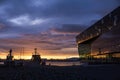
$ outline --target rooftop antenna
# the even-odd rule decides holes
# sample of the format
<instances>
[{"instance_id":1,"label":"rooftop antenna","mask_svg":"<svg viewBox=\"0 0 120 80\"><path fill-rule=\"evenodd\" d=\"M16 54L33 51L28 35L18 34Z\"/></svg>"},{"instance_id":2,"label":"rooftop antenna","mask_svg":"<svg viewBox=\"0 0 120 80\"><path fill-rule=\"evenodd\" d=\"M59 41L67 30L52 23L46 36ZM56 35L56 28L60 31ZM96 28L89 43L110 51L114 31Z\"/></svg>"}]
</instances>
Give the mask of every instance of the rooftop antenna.
<instances>
[{"instance_id":1,"label":"rooftop antenna","mask_svg":"<svg viewBox=\"0 0 120 80\"><path fill-rule=\"evenodd\" d=\"M35 50L35 55L37 55L37 48L33 49Z\"/></svg>"},{"instance_id":2,"label":"rooftop antenna","mask_svg":"<svg viewBox=\"0 0 120 80\"><path fill-rule=\"evenodd\" d=\"M12 56L12 49L9 50L9 55Z\"/></svg>"},{"instance_id":3,"label":"rooftop antenna","mask_svg":"<svg viewBox=\"0 0 120 80\"><path fill-rule=\"evenodd\" d=\"M12 52L12 48L11 50L10 48L9 53L7 56L7 60L13 61L11 60L13 59Z\"/></svg>"}]
</instances>

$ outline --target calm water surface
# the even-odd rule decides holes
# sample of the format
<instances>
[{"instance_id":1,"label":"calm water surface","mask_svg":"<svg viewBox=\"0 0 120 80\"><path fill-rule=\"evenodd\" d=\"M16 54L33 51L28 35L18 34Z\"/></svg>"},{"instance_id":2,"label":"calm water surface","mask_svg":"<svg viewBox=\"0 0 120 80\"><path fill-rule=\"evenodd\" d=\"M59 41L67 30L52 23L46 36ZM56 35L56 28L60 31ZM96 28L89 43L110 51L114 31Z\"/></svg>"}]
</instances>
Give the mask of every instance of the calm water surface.
<instances>
[{"instance_id":1,"label":"calm water surface","mask_svg":"<svg viewBox=\"0 0 120 80\"><path fill-rule=\"evenodd\" d=\"M77 65L75 66L80 65L80 62L78 61L74 62L76 61L72 62L68 62L58 61L48 61L47 60L46 65L57 66L73 66ZM0 62L0 64L4 64L4 62Z\"/></svg>"},{"instance_id":2,"label":"calm water surface","mask_svg":"<svg viewBox=\"0 0 120 80\"><path fill-rule=\"evenodd\" d=\"M48 61L47 60L46 65L50 65L53 66L51 65L56 66L71 66L80 65L80 62L79 61L73 62L64 62L60 61L62 62L58 61Z\"/></svg>"}]
</instances>

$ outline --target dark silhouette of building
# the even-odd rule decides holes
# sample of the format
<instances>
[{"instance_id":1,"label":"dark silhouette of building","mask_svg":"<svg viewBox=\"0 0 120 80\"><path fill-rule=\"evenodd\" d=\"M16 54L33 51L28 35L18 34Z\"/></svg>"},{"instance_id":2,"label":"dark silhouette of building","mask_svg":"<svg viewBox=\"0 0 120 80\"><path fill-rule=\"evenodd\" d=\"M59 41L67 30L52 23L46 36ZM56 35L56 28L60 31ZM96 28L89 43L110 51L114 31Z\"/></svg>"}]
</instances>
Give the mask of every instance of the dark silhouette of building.
<instances>
[{"instance_id":1,"label":"dark silhouette of building","mask_svg":"<svg viewBox=\"0 0 120 80\"><path fill-rule=\"evenodd\" d=\"M76 40L78 47L78 51L81 59L81 57L82 57L86 58L90 56L91 56L91 46L96 39L97 39L103 34L114 29L115 28L119 28L120 26L120 6L117 7L119 8L117 8L111 12L107 15L103 17L103 18L99 20L94 24L78 35L76 36Z\"/></svg>"}]
</instances>

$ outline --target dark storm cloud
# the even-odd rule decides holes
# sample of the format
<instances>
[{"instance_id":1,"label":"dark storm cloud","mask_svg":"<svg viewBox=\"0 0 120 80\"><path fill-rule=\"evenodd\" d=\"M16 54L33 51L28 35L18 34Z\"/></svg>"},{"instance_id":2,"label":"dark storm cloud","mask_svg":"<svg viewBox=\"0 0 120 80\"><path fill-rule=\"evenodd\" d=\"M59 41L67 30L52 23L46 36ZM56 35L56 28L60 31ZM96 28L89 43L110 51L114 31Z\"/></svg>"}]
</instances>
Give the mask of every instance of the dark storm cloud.
<instances>
[{"instance_id":1,"label":"dark storm cloud","mask_svg":"<svg viewBox=\"0 0 120 80\"><path fill-rule=\"evenodd\" d=\"M1 46L3 46L5 49L6 50L11 47L11 48L15 48L15 45L17 50L17 48L26 47L36 47L41 49L42 50L61 50L65 48L72 48L76 46L74 39L73 41L74 36L73 35L65 36L63 34L59 35L61 34L57 35L52 35L49 31L49 34L47 33L31 34L26 34L21 37L22 38L17 38L11 39L13 38L9 39L11 38L7 39L1 39L0 42L2 43Z\"/></svg>"},{"instance_id":2,"label":"dark storm cloud","mask_svg":"<svg viewBox=\"0 0 120 80\"><path fill-rule=\"evenodd\" d=\"M60 50L64 48L69 48L67 47L71 48L69 47L75 47L76 45L74 40L72 39L74 39L74 35L69 35L65 36L64 34L56 34L58 35L54 34L56 35L52 34L51 35L52 32L48 34L47 35L45 34L33 35L29 35L28 40L32 39L31 38L31 37L35 39L34 43L37 44L43 45L39 47L41 47L41 49L50 50L54 50L52 49L56 50ZM36 36L38 37L35 37Z\"/></svg>"},{"instance_id":3,"label":"dark storm cloud","mask_svg":"<svg viewBox=\"0 0 120 80\"><path fill-rule=\"evenodd\" d=\"M102 0L91 0L93 1L86 0L82 1L78 0L50 0L52 1L47 0L43 1L45 0L21 0L23 1L18 0L14 0L10 1L11 0L4 0L6 1L2 4L5 4L6 5L4 9L4 10L6 14L7 18L12 18L17 17L21 15L25 15L25 14L29 15L32 19L37 17L44 18L60 18L58 19L65 18L69 18L67 17L74 19L74 18L80 22L83 15L85 19L86 18L89 16L87 15L92 16L91 19L95 19L93 15L91 14L97 15L101 15L99 14L104 12L102 11L108 11L113 8L117 6L118 5L118 1L116 0L109 0L109 3L108 0L100 1ZM65 20L63 19L62 19L63 21ZM38 2L39 4L36 3ZM28 3L29 1L29 5ZM39 6L36 6L37 5Z\"/></svg>"},{"instance_id":4,"label":"dark storm cloud","mask_svg":"<svg viewBox=\"0 0 120 80\"><path fill-rule=\"evenodd\" d=\"M92 22L90 21L96 20L102 16L99 15L105 11L107 11L106 12L112 9L118 5L118 1L116 0L109 0L109 2L106 0L103 1L99 0L98 1L94 0L91 1L87 0L82 1L78 0L50 0L52 1L46 0L14 0L5 0L0 3L2 4L1 7L2 7L1 12L1 20L5 21L8 20L7 22L12 19L25 15L29 16L30 19L33 20L37 18L46 19L48 19L49 20L45 23L49 25L44 26L46 25L43 24L38 26L43 26L47 27L51 25L47 23L51 23L54 27L55 24L80 24L84 25L89 24ZM21 26L29 27L24 25L27 25L25 24ZM12 23L11 25L13 26ZM39 25L34 25L37 26ZM17 24L16 26L18 26Z\"/></svg>"},{"instance_id":5,"label":"dark storm cloud","mask_svg":"<svg viewBox=\"0 0 120 80\"><path fill-rule=\"evenodd\" d=\"M75 24L63 24L62 27L60 27L56 28L58 27L51 29L56 32L67 33L79 33L85 29L85 26L83 26Z\"/></svg>"},{"instance_id":6,"label":"dark storm cloud","mask_svg":"<svg viewBox=\"0 0 120 80\"><path fill-rule=\"evenodd\" d=\"M37 43L43 43L51 45L61 45L61 43L58 43L50 41L44 41L46 40L42 41L35 42Z\"/></svg>"},{"instance_id":7,"label":"dark storm cloud","mask_svg":"<svg viewBox=\"0 0 120 80\"><path fill-rule=\"evenodd\" d=\"M16 18L24 15L28 15L31 20L34 20L36 18L40 18L44 19L46 18L51 20L48 20L48 25L44 25L44 24L38 26L43 26L42 27L41 30L43 27L47 27L51 25L49 23L53 23L52 26L54 26L56 24L66 24L64 23L71 24L80 24L84 25L89 24L93 21L94 21L101 17L99 15L104 13L104 11L107 12L112 9L116 7L119 3L119 0L109 0L109 3L108 0L100 1L102 0L86 0L82 1L78 0L50 0L52 1L46 0L12 0L2 0L1 3L1 8L2 6L1 13L1 21L6 22L5 24L6 24L10 25L6 27L10 28L8 30L15 32L20 32L24 33L29 32L36 32L34 31L40 28L35 28L35 26L37 26L39 25L35 25L31 30L30 28L34 26L26 25L26 24L20 26L22 26L26 26L23 28L20 27L14 28L21 25L11 25L14 23L9 24L7 20ZM74 27L73 29L75 29L72 31L78 31L78 27ZM61 30L62 28L59 28L59 32ZM65 28L64 26L64 29L68 30L66 29L69 27ZM25 27L29 28L30 29L25 29L27 28ZM11 26L12 26L12 27L8 27Z\"/></svg>"}]
</instances>

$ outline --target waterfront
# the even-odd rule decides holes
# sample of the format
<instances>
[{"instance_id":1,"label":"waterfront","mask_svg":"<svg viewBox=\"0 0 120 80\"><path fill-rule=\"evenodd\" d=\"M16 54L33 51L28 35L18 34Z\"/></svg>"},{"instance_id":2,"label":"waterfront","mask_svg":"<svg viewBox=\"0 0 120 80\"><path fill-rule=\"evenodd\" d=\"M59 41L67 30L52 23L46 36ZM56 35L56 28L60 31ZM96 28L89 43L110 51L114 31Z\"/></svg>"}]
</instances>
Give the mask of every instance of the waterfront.
<instances>
[{"instance_id":1,"label":"waterfront","mask_svg":"<svg viewBox=\"0 0 120 80\"><path fill-rule=\"evenodd\" d=\"M0 67L0 80L120 80L120 75L119 77L120 71L120 65L106 65L102 66L89 66L85 67L81 66L65 66L67 67L60 66L62 67L54 66L36 66L32 67L28 66L20 67Z\"/></svg>"},{"instance_id":2,"label":"waterfront","mask_svg":"<svg viewBox=\"0 0 120 80\"><path fill-rule=\"evenodd\" d=\"M80 65L80 61L68 61L70 62L62 61L48 61L47 60L46 65L57 66L76 66Z\"/></svg>"},{"instance_id":3,"label":"waterfront","mask_svg":"<svg viewBox=\"0 0 120 80\"><path fill-rule=\"evenodd\" d=\"M51 66L76 66L80 65L80 61L68 61L70 62L62 61L46 61L46 65ZM0 62L1 65L5 64L3 63L5 62Z\"/></svg>"}]
</instances>

